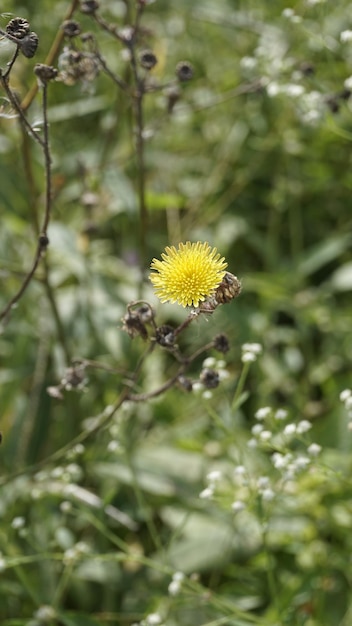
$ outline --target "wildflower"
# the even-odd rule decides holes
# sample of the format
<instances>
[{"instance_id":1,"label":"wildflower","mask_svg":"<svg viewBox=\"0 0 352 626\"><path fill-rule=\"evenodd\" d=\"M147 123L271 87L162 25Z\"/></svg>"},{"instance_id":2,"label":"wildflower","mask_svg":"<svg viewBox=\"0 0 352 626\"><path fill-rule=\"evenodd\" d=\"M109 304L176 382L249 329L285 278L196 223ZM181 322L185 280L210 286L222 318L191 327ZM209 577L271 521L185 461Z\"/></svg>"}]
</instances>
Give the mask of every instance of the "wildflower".
<instances>
[{"instance_id":1,"label":"wildflower","mask_svg":"<svg viewBox=\"0 0 352 626\"><path fill-rule=\"evenodd\" d=\"M231 507L234 513L238 513L245 509L245 505L242 501L238 500L237 500L232 503Z\"/></svg>"},{"instance_id":2,"label":"wildflower","mask_svg":"<svg viewBox=\"0 0 352 626\"><path fill-rule=\"evenodd\" d=\"M345 30L340 33L340 41L343 43L350 42L352 39L352 30Z\"/></svg>"},{"instance_id":3,"label":"wildflower","mask_svg":"<svg viewBox=\"0 0 352 626\"><path fill-rule=\"evenodd\" d=\"M157 295L161 301L181 304L183 307L190 306L198 307L200 302L212 295L223 279L227 265L223 257L218 254L216 248L211 248L208 243L191 243L189 241L184 244L180 243L177 250L174 246L167 247L162 255L162 261L154 258L151 264L151 269L157 272L150 275L150 279L154 286Z\"/></svg>"},{"instance_id":4,"label":"wildflower","mask_svg":"<svg viewBox=\"0 0 352 626\"><path fill-rule=\"evenodd\" d=\"M258 420L264 420L266 417L270 415L271 411L271 407L267 407L262 407L256 411L255 415L253 416Z\"/></svg>"},{"instance_id":5,"label":"wildflower","mask_svg":"<svg viewBox=\"0 0 352 626\"><path fill-rule=\"evenodd\" d=\"M312 443L307 449L308 454L309 454L312 456L318 456L322 449L322 448L319 444L315 443Z\"/></svg>"}]
</instances>

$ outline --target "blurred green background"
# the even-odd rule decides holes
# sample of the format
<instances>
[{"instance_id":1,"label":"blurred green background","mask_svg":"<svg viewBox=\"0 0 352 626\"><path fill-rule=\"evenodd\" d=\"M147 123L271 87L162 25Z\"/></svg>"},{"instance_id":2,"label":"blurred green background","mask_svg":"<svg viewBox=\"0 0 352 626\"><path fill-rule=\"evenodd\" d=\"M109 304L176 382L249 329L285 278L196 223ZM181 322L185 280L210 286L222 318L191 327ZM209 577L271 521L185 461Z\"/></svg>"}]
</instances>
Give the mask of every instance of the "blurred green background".
<instances>
[{"instance_id":1,"label":"blurred green background","mask_svg":"<svg viewBox=\"0 0 352 626\"><path fill-rule=\"evenodd\" d=\"M352 5L346 0L336 3L310 0L291 2L157 0L145 7L137 50L152 49L159 60L148 79L155 89L144 98L145 174L148 222L140 248L139 174L134 145L134 121L131 99L101 71L94 81L54 82L49 87L50 138L53 167L53 206L47 257L0 333L0 428L4 437L1 449L0 546L0 616L3 624L152 624L149 616L160 609L166 626L234 624L349 626L352 618L350 436L339 392L351 386L352 332L351 189L352 89ZM124 406L108 424L86 440L84 447L70 446L117 397L127 372L132 372L145 348L141 339L131 340L121 329L121 319L130 300L144 298L156 308L159 323L179 324L187 314L179 306L158 304L148 279L150 261L167 246L188 240L209 242L228 260L228 268L243 281L242 297L192 325L182 337L182 348L190 353L222 331L227 334L232 349L225 356L229 376L209 400L174 389L150 402ZM265 406L288 409L291 422L306 419L312 423L312 440L320 444L326 457L316 471L297 482L296 491L266 518L259 509L241 524L232 520L230 485L217 503L199 500L206 474L217 464L228 473L245 458L254 477L273 471L267 454L246 448L256 409ZM23 133L4 98L0 120L1 183L0 188L0 309L4 308L20 285L35 253L37 220L43 215L44 176L41 150ZM39 0L33 5L7 0L0 24L2 30L13 15L27 18L40 40L34 59L17 58L9 83L23 101L35 82L33 66L44 61L71 3ZM129 84L134 81L124 47L78 8L74 15L84 33L92 31L109 68ZM61 401L49 396L46 387L58 384L72 358L91 359L124 373L90 369L85 392L65 392ZM158 350L146 361L137 390L148 392L172 375L176 365L167 353ZM248 341L261 343L264 353L250 369L241 406L231 412L231 401L242 369L241 346ZM126 28L134 17L135 1L101 0L99 13L108 22ZM168 596L167 583L174 570L196 574L181 600ZM177 84L174 70L180 61L190 61L195 72L192 81ZM119 524L103 508L110 505L123 511L140 526ZM32 124L41 127L40 93L26 112ZM4 70L14 48L0 41L0 65ZM263 523L271 525L272 537L264 541L257 528ZM178 87L179 98L170 113L170 89ZM190 376L198 377L202 359L193 363ZM66 553L83 541L83 552ZM50 458L64 445L69 451Z\"/></svg>"}]
</instances>

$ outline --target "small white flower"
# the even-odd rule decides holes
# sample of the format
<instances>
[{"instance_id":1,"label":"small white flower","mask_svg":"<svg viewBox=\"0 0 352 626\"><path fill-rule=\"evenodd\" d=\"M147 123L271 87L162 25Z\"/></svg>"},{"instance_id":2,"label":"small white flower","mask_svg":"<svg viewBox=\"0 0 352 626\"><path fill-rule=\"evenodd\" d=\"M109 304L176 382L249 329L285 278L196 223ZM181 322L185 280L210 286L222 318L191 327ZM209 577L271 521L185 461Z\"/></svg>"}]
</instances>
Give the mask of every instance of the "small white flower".
<instances>
[{"instance_id":1,"label":"small white flower","mask_svg":"<svg viewBox=\"0 0 352 626\"><path fill-rule=\"evenodd\" d=\"M260 489L262 489L267 488L270 482L269 478L266 476L262 476L258 478L257 483L257 487Z\"/></svg>"},{"instance_id":2,"label":"small white flower","mask_svg":"<svg viewBox=\"0 0 352 626\"><path fill-rule=\"evenodd\" d=\"M214 396L213 395L212 391L208 390L207 390L203 392L202 397L205 399L210 399Z\"/></svg>"},{"instance_id":3,"label":"small white flower","mask_svg":"<svg viewBox=\"0 0 352 626\"><path fill-rule=\"evenodd\" d=\"M232 503L231 507L234 513L238 513L245 509L245 505L243 501L237 500Z\"/></svg>"},{"instance_id":4,"label":"small white flower","mask_svg":"<svg viewBox=\"0 0 352 626\"><path fill-rule=\"evenodd\" d=\"M234 470L234 475L238 476L242 476L246 474L246 468L242 465L238 465L240 466L236 466Z\"/></svg>"},{"instance_id":5,"label":"small white flower","mask_svg":"<svg viewBox=\"0 0 352 626\"><path fill-rule=\"evenodd\" d=\"M278 95L280 93L281 89L280 85L275 81L271 81L267 86L266 88L267 94L270 97L274 97Z\"/></svg>"},{"instance_id":6,"label":"small white flower","mask_svg":"<svg viewBox=\"0 0 352 626\"><path fill-rule=\"evenodd\" d=\"M172 580L180 582L184 580L185 579L185 575L184 573L180 571L177 571L173 574L172 579Z\"/></svg>"},{"instance_id":7,"label":"small white flower","mask_svg":"<svg viewBox=\"0 0 352 626\"><path fill-rule=\"evenodd\" d=\"M294 423L290 423L285 426L284 431L283 430L284 435L290 436L296 433L296 426Z\"/></svg>"},{"instance_id":8,"label":"small white flower","mask_svg":"<svg viewBox=\"0 0 352 626\"><path fill-rule=\"evenodd\" d=\"M315 443L312 443L307 449L308 454L309 454L312 456L318 456L322 449L322 448L319 444Z\"/></svg>"},{"instance_id":9,"label":"small white flower","mask_svg":"<svg viewBox=\"0 0 352 626\"><path fill-rule=\"evenodd\" d=\"M168 588L168 593L172 596L176 596L180 593L181 587L180 581L172 580L169 585Z\"/></svg>"},{"instance_id":10,"label":"small white flower","mask_svg":"<svg viewBox=\"0 0 352 626\"><path fill-rule=\"evenodd\" d=\"M351 41L352 39L352 30L345 30L340 33L340 40L342 43L346 43Z\"/></svg>"},{"instance_id":11,"label":"small white flower","mask_svg":"<svg viewBox=\"0 0 352 626\"><path fill-rule=\"evenodd\" d=\"M214 368L216 364L216 359L213 357L207 357L203 362L203 368Z\"/></svg>"},{"instance_id":12,"label":"small white flower","mask_svg":"<svg viewBox=\"0 0 352 626\"><path fill-rule=\"evenodd\" d=\"M256 356L254 353L250 352L245 352L242 354L241 361L244 363L251 362L255 362L256 360Z\"/></svg>"},{"instance_id":13,"label":"small white flower","mask_svg":"<svg viewBox=\"0 0 352 626\"><path fill-rule=\"evenodd\" d=\"M263 407L258 409L254 415L257 420L263 420L270 415L272 410L271 407L267 406L268 407Z\"/></svg>"},{"instance_id":14,"label":"small white flower","mask_svg":"<svg viewBox=\"0 0 352 626\"><path fill-rule=\"evenodd\" d=\"M60 509L63 513L67 513L71 511L72 509L72 503L68 501L63 501L60 505Z\"/></svg>"},{"instance_id":15,"label":"small white flower","mask_svg":"<svg viewBox=\"0 0 352 626\"><path fill-rule=\"evenodd\" d=\"M264 501L269 502L273 500L275 496L275 495L274 491L270 488L267 488L263 490L261 494Z\"/></svg>"},{"instance_id":16,"label":"small white flower","mask_svg":"<svg viewBox=\"0 0 352 626\"><path fill-rule=\"evenodd\" d=\"M252 438L248 440L247 445L250 449L254 449L257 448L258 444L256 439Z\"/></svg>"},{"instance_id":17,"label":"small white flower","mask_svg":"<svg viewBox=\"0 0 352 626\"><path fill-rule=\"evenodd\" d=\"M302 434L309 431L312 427L312 423L307 420L302 420L298 423L297 428L297 433Z\"/></svg>"},{"instance_id":18,"label":"small white flower","mask_svg":"<svg viewBox=\"0 0 352 626\"><path fill-rule=\"evenodd\" d=\"M349 399L352 395L352 393L350 389L345 389L340 393L339 398L341 402L344 402ZM351 88L352 86L352 75L351 78Z\"/></svg>"},{"instance_id":19,"label":"small white flower","mask_svg":"<svg viewBox=\"0 0 352 626\"><path fill-rule=\"evenodd\" d=\"M251 429L252 434L256 436L258 436L264 429L263 425L261 424L255 424Z\"/></svg>"},{"instance_id":20,"label":"small white flower","mask_svg":"<svg viewBox=\"0 0 352 626\"><path fill-rule=\"evenodd\" d=\"M296 97L300 97L304 92L305 91L303 86L302 85L294 84L289 84L285 86L285 91L288 96L296 98Z\"/></svg>"},{"instance_id":21,"label":"small white flower","mask_svg":"<svg viewBox=\"0 0 352 626\"><path fill-rule=\"evenodd\" d=\"M118 441L114 440L110 441L107 447L108 451L111 452L115 452L120 449L120 445Z\"/></svg>"},{"instance_id":22,"label":"small white flower","mask_svg":"<svg viewBox=\"0 0 352 626\"><path fill-rule=\"evenodd\" d=\"M23 517L17 516L19 517L16 517L12 520L11 525L13 529L20 529L24 527L25 523L25 518Z\"/></svg>"},{"instance_id":23,"label":"small white flower","mask_svg":"<svg viewBox=\"0 0 352 626\"><path fill-rule=\"evenodd\" d=\"M257 343L246 343L242 345L242 351L245 352L252 352L252 353L257 355L261 354L262 350L262 348L261 344Z\"/></svg>"},{"instance_id":24,"label":"small white flower","mask_svg":"<svg viewBox=\"0 0 352 626\"><path fill-rule=\"evenodd\" d=\"M261 441L265 442L270 440L272 436L272 432L268 430L264 430L259 434L259 439L260 437Z\"/></svg>"},{"instance_id":25,"label":"small white flower","mask_svg":"<svg viewBox=\"0 0 352 626\"><path fill-rule=\"evenodd\" d=\"M194 393L198 393L204 390L204 387L202 383L198 382L194 382L192 385L192 390Z\"/></svg>"},{"instance_id":26,"label":"small white flower","mask_svg":"<svg viewBox=\"0 0 352 626\"><path fill-rule=\"evenodd\" d=\"M162 623L162 619L160 615L157 613L152 613L147 616L145 621L148 626L157 626Z\"/></svg>"},{"instance_id":27,"label":"small white flower","mask_svg":"<svg viewBox=\"0 0 352 626\"><path fill-rule=\"evenodd\" d=\"M199 498L204 499L210 499L212 498L214 494L214 489L209 486L200 492L199 497Z\"/></svg>"},{"instance_id":28,"label":"small white flower","mask_svg":"<svg viewBox=\"0 0 352 626\"><path fill-rule=\"evenodd\" d=\"M210 482L215 482L219 481L222 477L222 472L219 470L213 470L207 474L206 479Z\"/></svg>"},{"instance_id":29,"label":"small white flower","mask_svg":"<svg viewBox=\"0 0 352 626\"><path fill-rule=\"evenodd\" d=\"M294 466L299 470L301 469L305 469L310 463L311 462L309 458L302 455L301 455L297 457L294 462Z\"/></svg>"},{"instance_id":30,"label":"small white flower","mask_svg":"<svg viewBox=\"0 0 352 626\"><path fill-rule=\"evenodd\" d=\"M274 417L277 420L284 420L286 419L288 415L288 411L284 409L279 409L275 412Z\"/></svg>"},{"instance_id":31,"label":"small white flower","mask_svg":"<svg viewBox=\"0 0 352 626\"><path fill-rule=\"evenodd\" d=\"M282 16L288 19L292 18L294 15L295 14L293 9L291 8L285 8L282 12Z\"/></svg>"},{"instance_id":32,"label":"small white flower","mask_svg":"<svg viewBox=\"0 0 352 626\"><path fill-rule=\"evenodd\" d=\"M56 617L56 612L54 608L48 605L43 605L38 608L38 610L34 613L34 617L38 619L39 621L47 623L48 622L52 622Z\"/></svg>"},{"instance_id":33,"label":"small white flower","mask_svg":"<svg viewBox=\"0 0 352 626\"><path fill-rule=\"evenodd\" d=\"M247 70L251 70L256 68L258 62L256 61L258 60L253 57L245 56L241 58L240 63L240 67Z\"/></svg>"}]
</instances>

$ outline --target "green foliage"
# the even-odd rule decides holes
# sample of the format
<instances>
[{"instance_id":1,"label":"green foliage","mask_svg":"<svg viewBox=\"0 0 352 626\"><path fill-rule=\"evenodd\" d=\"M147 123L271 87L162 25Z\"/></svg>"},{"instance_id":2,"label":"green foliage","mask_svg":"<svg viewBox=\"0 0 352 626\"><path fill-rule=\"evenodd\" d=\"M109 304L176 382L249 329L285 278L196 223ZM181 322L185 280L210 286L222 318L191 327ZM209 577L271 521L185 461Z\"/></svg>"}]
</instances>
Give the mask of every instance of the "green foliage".
<instances>
[{"instance_id":1,"label":"green foliage","mask_svg":"<svg viewBox=\"0 0 352 626\"><path fill-rule=\"evenodd\" d=\"M22 3L8 0L0 18L1 109L0 116L1 187L0 192L0 316L2 310L0 344L0 618L3 626L79 625L250 626L350 626L352 619L350 440L351 394L351 370L351 193L352 10L349 2L308 1L292 3L231 0L146 3L136 23L142 0L102 0L96 18L81 11L84 1ZM187 241L206 241L215 246L244 285L241 297L191 320L180 306L158 303L148 278L151 259L160 256L165 246ZM10 68L16 46L6 39L6 24L15 15L27 19L40 40L34 59L20 53ZM136 337L125 331L139 301L150 303L156 312ZM34 93L36 63L47 63L59 69L58 77ZM161 346L155 331L166 323L178 331L177 346ZM91 38L65 38L60 24L71 16ZM83 55L85 71L72 79L65 49ZM138 66L141 51L152 49L159 62L150 72ZM193 80L178 81L175 68L184 61L192 63ZM220 332L227 335L231 350L221 355L213 345ZM221 378L218 388L204 388L208 369ZM133 44L122 40L131 24L139 26ZM31 130L24 128L17 114L20 101ZM48 250L37 248L40 233L49 237ZM48 140L45 144L45 110L49 119ZM28 287L15 298L29 273ZM50 216L48 228L41 229L46 213ZM11 102L7 84L18 101ZM48 178L52 197L47 205Z\"/></svg>"}]
</instances>

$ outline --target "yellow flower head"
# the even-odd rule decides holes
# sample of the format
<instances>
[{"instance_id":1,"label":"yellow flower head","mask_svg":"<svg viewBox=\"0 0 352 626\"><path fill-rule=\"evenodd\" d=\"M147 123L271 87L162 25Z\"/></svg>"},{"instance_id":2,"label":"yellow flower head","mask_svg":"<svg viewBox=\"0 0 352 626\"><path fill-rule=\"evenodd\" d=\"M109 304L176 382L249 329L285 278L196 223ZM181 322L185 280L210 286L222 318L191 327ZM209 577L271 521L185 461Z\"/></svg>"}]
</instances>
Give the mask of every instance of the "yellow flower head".
<instances>
[{"instance_id":1,"label":"yellow flower head","mask_svg":"<svg viewBox=\"0 0 352 626\"><path fill-rule=\"evenodd\" d=\"M183 307L190 306L198 307L200 302L205 300L208 296L212 295L221 282L225 274L226 263L223 257L218 253L216 248L211 248L208 243L193 243L189 242L180 243L177 250L174 246L164 248L166 253L162 253L162 261L154 258L151 264L151 269L156 271L150 275L150 279L154 286L157 295L161 301L181 304Z\"/></svg>"}]
</instances>

